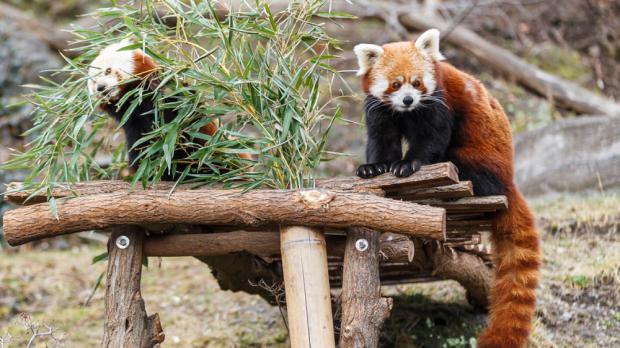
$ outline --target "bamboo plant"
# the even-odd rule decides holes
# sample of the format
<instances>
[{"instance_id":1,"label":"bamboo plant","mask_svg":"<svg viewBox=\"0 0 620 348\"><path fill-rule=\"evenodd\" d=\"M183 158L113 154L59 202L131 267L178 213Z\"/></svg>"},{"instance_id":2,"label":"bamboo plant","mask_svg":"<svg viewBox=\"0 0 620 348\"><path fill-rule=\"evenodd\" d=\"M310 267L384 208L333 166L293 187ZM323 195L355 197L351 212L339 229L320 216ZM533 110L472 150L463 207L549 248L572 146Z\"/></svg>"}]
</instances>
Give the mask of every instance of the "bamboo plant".
<instances>
[{"instance_id":1,"label":"bamboo plant","mask_svg":"<svg viewBox=\"0 0 620 348\"><path fill-rule=\"evenodd\" d=\"M144 0L120 4L113 2L112 7L100 9L87 15L97 19L98 25L92 28L75 28L74 49L81 53L77 58L66 59L66 66L52 73L53 77L36 86L28 100L34 105L33 126L26 134L31 140L26 152L18 153L4 165L5 169L29 168L31 174L26 178L24 188L36 188L38 193L51 190L61 184L97 179L117 178L126 166L126 151L122 143L111 141L110 132L121 133L118 125L97 108L97 101L88 95L86 86L88 65L103 47L129 37L135 44L128 48L142 48L161 66L160 84L153 90L137 89L126 95L123 102L137 102L142 98L151 98L159 112L173 107L179 115L169 123L154 119L154 130L143 137L135 146L142 146L137 168L130 180L148 186L160 180L164 173L176 172L179 183L236 185L248 189L256 187L297 188L311 185L312 172L329 154L326 148L326 139L331 126L341 115L330 94L330 85L337 73L329 64L338 43L326 34L320 20L347 15L325 11L330 6L323 0L310 0L290 3L286 8L272 9L267 2L259 1L231 6L211 0L198 1ZM198 129L215 119L221 119L224 126L213 136L202 135ZM239 153L250 153L255 160L240 159ZM179 149L188 154L177 159L173 154ZM188 164L181 173L176 168L180 162Z\"/></svg>"}]
</instances>

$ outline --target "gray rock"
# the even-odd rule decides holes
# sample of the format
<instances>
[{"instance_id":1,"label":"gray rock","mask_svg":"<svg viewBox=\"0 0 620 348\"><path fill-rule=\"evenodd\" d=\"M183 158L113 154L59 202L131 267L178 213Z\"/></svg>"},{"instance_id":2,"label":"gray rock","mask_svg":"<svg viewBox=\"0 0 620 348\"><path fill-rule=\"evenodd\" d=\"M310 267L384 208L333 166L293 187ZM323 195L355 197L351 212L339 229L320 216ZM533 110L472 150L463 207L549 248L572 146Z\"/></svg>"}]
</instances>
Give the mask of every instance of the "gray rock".
<instances>
[{"instance_id":1,"label":"gray rock","mask_svg":"<svg viewBox=\"0 0 620 348\"><path fill-rule=\"evenodd\" d=\"M15 30L15 25L9 18L0 18L0 66L0 97L6 97L13 96L24 93L23 84L38 82L41 72L49 69L61 67L61 61L57 54L49 50L49 45L40 40L36 34L23 30Z\"/></svg>"},{"instance_id":2,"label":"gray rock","mask_svg":"<svg viewBox=\"0 0 620 348\"><path fill-rule=\"evenodd\" d=\"M532 131L521 134L515 137L515 170L516 182L524 194L531 197L549 193L574 192L590 190L604 190L620 188L620 118L612 116L583 116L578 118L560 121L548 126Z\"/></svg>"}]
</instances>

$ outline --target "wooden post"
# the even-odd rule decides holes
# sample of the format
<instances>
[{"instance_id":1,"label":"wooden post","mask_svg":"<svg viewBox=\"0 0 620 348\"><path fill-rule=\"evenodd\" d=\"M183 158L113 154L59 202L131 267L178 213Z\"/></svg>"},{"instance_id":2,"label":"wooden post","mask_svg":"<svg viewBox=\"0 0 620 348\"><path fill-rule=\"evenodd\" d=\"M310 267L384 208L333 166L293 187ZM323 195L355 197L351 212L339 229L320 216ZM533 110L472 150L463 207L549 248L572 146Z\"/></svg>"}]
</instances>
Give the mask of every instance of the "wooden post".
<instances>
[{"instance_id":1,"label":"wooden post","mask_svg":"<svg viewBox=\"0 0 620 348\"><path fill-rule=\"evenodd\" d=\"M144 302L141 296L140 287L143 254L142 249L144 234L140 229L133 227L127 227L113 233L108 243L108 252L109 256L106 280L104 336L102 342L102 347L109 348L125 347L130 348L143 348L158 347L165 337L157 314L147 317Z\"/></svg>"},{"instance_id":2,"label":"wooden post","mask_svg":"<svg viewBox=\"0 0 620 348\"><path fill-rule=\"evenodd\" d=\"M378 347L380 332L384 322L389 317L393 303L392 298L382 298L380 290L379 265L379 245L380 232L361 228L351 228L348 233L345 249L341 300L342 306L342 314L340 338L340 348L371 348Z\"/></svg>"},{"instance_id":3,"label":"wooden post","mask_svg":"<svg viewBox=\"0 0 620 348\"><path fill-rule=\"evenodd\" d=\"M327 258L325 238L321 228L297 227L281 227L281 248L290 338L291 348L330 348L335 347Z\"/></svg>"}]
</instances>

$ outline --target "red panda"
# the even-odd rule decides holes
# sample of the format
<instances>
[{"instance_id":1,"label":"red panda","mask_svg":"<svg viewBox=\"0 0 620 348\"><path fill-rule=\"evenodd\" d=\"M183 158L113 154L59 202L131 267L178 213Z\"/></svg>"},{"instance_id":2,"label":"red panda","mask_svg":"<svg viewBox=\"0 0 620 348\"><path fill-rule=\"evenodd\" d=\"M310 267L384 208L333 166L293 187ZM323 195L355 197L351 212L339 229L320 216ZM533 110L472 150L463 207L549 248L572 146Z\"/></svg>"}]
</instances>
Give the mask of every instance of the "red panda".
<instances>
[{"instance_id":1,"label":"red panda","mask_svg":"<svg viewBox=\"0 0 620 348\"><path fill-rule=\"evenodd\" d=\"M102 50L89 66L87 87L90 95L101 100L98 107L120 122L132 104L130 100L119 103L126 93L136 88L155 88L157 84L157 78L160 68L153 59L140 49L128 50L122 49L132 44L130 40L125 39L118 43L112 44ZM145 97L132 112L123 127L125 133L131 170L136 170L136 159L139 154L139 149L132 148L134 144L145 134L152 130L154 118L155 107L153 101ZM220 126L216 120L200 128L201 132L208 135L214 135ZM176 118L176 112L166 108L163 112L163 118L166 123ZM239 154L241 158L252 159L249 154ZM165 180L174 179L174 175L164 175Z\"/></svg>"},{"instance_id":2,"label":"red panda","mask_svg":"<svg viewBox=\"0 0 620 348\"><path fill-rule=\"evenodd\" d=\"M367 130L367 163L358 168L357 175L366 178L390 172L399 177L411 175L422 165L451 160L459 169L460 178L472 181L476 195L506 195L509 208L494 218L494 231L491 238L494 247L495 279L491 290L488 326L478 339L478 348L515 348L525 346L530 332L535 311L536 291L541 261L539 239L532 215L524 199L513 182L513 158L512 137L509 122L502 108L479 81L445 62L439 50L439 31L431 28L414 41L390 43L382 46L366 44L357 45L354 49L359 65L358 74L361 78L364 91L367 95L365 103ZM408 143L408 150L402 154L402 139Z\"/></svg>"}]
</instances>

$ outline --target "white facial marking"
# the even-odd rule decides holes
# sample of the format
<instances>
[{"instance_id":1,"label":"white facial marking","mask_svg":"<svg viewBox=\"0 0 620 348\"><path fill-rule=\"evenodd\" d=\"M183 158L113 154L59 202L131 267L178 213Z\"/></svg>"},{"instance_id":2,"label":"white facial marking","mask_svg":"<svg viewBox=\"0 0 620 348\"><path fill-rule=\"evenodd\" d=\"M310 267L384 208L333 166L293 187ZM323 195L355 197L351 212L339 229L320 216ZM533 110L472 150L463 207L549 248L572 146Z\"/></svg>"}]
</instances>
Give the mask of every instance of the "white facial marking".
<instances>
[{"instance_id":1,"label":"white facial marking","mask_svg":"<svg viewBox=\"0 0 620 348\"><path fill-rule=\"evenodd\" d=\"M421 92L410 84L404 84L401 88L394 92L389 96L389 99L393 109L401 112L413 110L421 100Z\"/></svg>"},{"instance_id":2,"label":"white facial marking","mask_svg":"<svg viewBox=\"0 0 620 348\"><path fill-rule=\"evenodd\" d=\"M365 75L372 67L377 60L382 56L384 51L382 47L377 45L369 44L359 44L354 47L354 52L357 56L359 69L356 75L361 76Z\"/></svg>"},{"instance_id":3,"label":"white facial marking","mask_svg":"<svg viewBox=\"0 0 620 348\"><path fill-rule=\"evenodd\" d=\"M375 77L375 78L369 89L370 94L380 99L382 98L389 85L389 81L386 79L382 77Z\"/></svg>"},{"instance_id":4,"label":"white facial marking","mask_svg":"<svg viewBox=\"0 0 620 348\"><path fill-rule=\"evenodd\" d=\"M128 40L124 40L118 43L113 44L103 49L90 65L88 72L89 77L88 86L89 94L105 97L110 100L116 100L120 95L120 86L124 80L130 79L135 70L134 55L134 51L130 50L118 50L131 44Z\"/></svg>"},{"instance_id":5,"label":"white facial marking","mask_svg":"<svg viewBox=\"0 0 620 348\"><path fill-rule=\"evenodd\" d=\"M424 70L424 74L422 78L423 83L426 89L426 94L430 95L431 94L435 91L436 87L436 82L433 69L432 64L427 64L426 68Z\"/></svg>"}]
</instances>

